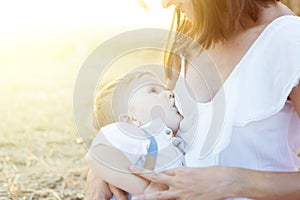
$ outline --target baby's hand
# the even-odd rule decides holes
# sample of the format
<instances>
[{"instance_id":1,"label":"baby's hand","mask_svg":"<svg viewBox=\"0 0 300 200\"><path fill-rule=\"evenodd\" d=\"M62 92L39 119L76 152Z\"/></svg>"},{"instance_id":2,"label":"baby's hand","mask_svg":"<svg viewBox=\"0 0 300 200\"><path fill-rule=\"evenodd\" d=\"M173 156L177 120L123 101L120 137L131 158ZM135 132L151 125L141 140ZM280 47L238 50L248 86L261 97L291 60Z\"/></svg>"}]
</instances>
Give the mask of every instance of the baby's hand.
<instances>
[{"instance_id":1,"label":"baby's hand","mask_svg":"<svg viewBox=\"0 0 300 200\"><path fill-rule=\"evenodd\" d=\"M109 199L112 195L112 193L106 182L99 177L90 169L88 174L86 183L87 185L86 196L86 200L94 200L105 199Z\"/></svg>"}]
</instances>

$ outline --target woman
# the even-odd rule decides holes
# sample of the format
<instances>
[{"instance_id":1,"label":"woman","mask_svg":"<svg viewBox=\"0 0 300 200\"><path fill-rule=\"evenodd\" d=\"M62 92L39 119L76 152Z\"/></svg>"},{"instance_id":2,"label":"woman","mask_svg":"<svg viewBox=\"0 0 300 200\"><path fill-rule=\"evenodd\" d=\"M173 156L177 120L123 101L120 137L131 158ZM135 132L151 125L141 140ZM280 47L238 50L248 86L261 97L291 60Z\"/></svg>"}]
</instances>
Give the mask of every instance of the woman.
<instances>
[{"instance_id":1,"label":"woman","mask_svg":"<svg viewBox=\"0 0 300 200\"><path fill-rule=\"evenodd\" d=\"M300 19L293 16L293 12L276 0L161 0L164 7L175 5L179 11L174 25L178 31L188 35L201 44L214 62L220 74L223 84L220 89L207 79L209 88L215 88L211 99L207 98L202 99L202 91L195 90L196 101L205 102L212 100L221 88L233 93L227 94L230 108L234 108L226 117L230 119L224 122L231 139L229 144L218 152L217 166L202 168L196 168L197 162L193 163L194 168L186 167L169 170L155 175L147 173L145 170L133 167L131 171L146 179L167 185L169 189L165 191L155 192L151 194L137 196L132 199L219 199L244 197L255 199L300 199L300 173L296 172L300 164L296 154L300 144L300 62L298 58L300 54ZM193 79L194 69L187 64L183 72L191 87L199 85L198 79ZM179 57L167 55L168 61L171 66L179 71L181 67ZM178 76L167 72L170 84L174 88ZM192 151L186 156L197 161L199 155ZM120 193L116 188L111 187L116 197ZM107 192L105 185L100 188Z\"/></svg>"}]
</instances>

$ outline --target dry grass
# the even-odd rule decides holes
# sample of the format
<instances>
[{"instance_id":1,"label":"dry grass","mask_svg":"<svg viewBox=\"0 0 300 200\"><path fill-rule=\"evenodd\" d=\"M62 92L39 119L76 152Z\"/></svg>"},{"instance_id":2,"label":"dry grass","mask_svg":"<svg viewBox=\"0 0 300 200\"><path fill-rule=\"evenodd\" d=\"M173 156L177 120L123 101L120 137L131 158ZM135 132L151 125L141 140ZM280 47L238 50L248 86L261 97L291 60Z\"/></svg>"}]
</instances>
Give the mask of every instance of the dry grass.
<instances>
[{"instance_id":1,"label":"dry grass","mask_svg":"<svg viewBox=\"0 0 300 200\"><path fill-rule=\"evenodd\" d=\"M28 68L28 72L36 73L37 77L29 75L33 80L28 79L23 75L21 81L15 82L11 82L5 89L5 94L1 99L1 114L0 153L0 199L84 199L85 178L87 169L83 158L85 151L81 144L75 141L77 136L74 128L72 116L72 86L74 71L68 74L66 69L63 70L58 67L51 67L47 66L41 70ZM71 83L63 85L63 80Z\"/></svg>"},{"instance_id":2,"label":"dry grass","mask_svg":"<svg viewBox=\"0 0 300 200\"><path fill-rule=\"evenodd\" d=\"M0 89L1 93L0 104L0 199L83 199L85 194L85 179L87 172L87 168L84 158L85 150L77 139L77 134L73 123L72 102L73 85L75 81L77 72L87 55L79 55L76 51L76 43L70 41L63 43L57 40L54 46L52 41L45 40L34 43L23 45L2 47L0 51L5 52L0 61ZM7 48L16 50L10 53ZM98 42L94 40L95 46ZM62 53L65 49L66 53Z\"/></svg>"}]
</instances>

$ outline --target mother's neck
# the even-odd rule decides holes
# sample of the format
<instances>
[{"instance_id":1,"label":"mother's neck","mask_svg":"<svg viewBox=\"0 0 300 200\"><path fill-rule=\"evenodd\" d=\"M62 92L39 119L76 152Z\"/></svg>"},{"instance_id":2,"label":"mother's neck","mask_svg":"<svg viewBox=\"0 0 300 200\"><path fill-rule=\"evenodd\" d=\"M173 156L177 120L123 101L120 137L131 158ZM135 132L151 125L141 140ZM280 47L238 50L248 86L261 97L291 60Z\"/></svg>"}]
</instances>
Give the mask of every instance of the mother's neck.
<instances>
[{"instance_id":1,"label":"mother's neck","mask_svg":"<svg viewBox=\"0 0 300 200\"><path fill-rule=\"evenodd\" d=\"M283 4L279 2L274 3L276 4L272 4L268 7L263 7L260 12L258 16L258 18L255 22L249 23L249 28L256 26L266 26L271 22L277 18L281 16L288 15L294 15L294 13L287 7Z\"/></svg>"},{"instance_id":2,"label":"mother's neck","mask_svg":"<svg viewBox=\"0 0 300 200\"><path fill-rule=\"evenodd\" d=\"M281 16L286 15L294 15L294 14L291 10L281 3L279 2L277 2L277 3L266 8L263 8L259 14L258 19L256 22L256 25L266 25L273 21L275 19Z\"/></svg>"},{"instance_id":3,"label":"mother's neck","mask_svg":"<svg viewBox=\"0 0 300 200\"><path fill-rule=\"evenodd\" d=\"M228 43L232 40L236 40L240 36L247 33L249 29L250 30L256 30L254 29L261 30L262 30L271 22L277 18L281 16L288 15L294 15L294 13L288 8L283 4L279 2L277 2L274 4L269 5L269 7L262 7L260 12L256 21L254 21L248 16L244 16L248 19L242 21L244 21L245 22L244 27L239 27L235 32L230 34L227 38Z\"/></svg>"}]
</instances>

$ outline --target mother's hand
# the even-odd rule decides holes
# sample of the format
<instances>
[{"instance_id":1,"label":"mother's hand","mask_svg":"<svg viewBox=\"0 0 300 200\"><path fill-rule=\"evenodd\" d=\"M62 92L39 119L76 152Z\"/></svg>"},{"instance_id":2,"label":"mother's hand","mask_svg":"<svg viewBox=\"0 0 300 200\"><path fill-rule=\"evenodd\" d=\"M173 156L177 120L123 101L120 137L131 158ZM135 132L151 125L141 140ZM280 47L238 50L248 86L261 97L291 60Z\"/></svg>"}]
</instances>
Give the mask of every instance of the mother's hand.
<instances>
[{"instance_id":1,"label":"mother's hand","mask_svg":"<svg viewBox=\"0 0 300 200\"><path fill-rule=\"evenodd\" d=\"M130 169L133 173L141 177L149 180L153 182L164 184L168 186L168 189L163 191L155 192L148 194L143 194L134 196L133 199L146 200L153 200L182 199L186 200L188 199L219 200L230 197L236 191L234 190L239 190L238 174L239 168L219 167L195 168L183 167L167 170L157 174L153 173L152 174L148 171L144 169L133 166Z\"/></svg>"},{"instance_id":2,"label":"mother's hand","mask_svg":"<svg viewBox=\"0 0 300 200\"><path fill-rule=\"evenodd\" d=\"M86 192L86 200L90 200L109 199L113 196L118 200L127 200L126 193L120 189L112 185L107 183L94 173L93 170L89 170L87 177L86 184L87 185Z\"/></svg>"}]
</instances>

